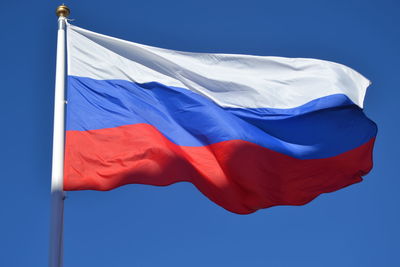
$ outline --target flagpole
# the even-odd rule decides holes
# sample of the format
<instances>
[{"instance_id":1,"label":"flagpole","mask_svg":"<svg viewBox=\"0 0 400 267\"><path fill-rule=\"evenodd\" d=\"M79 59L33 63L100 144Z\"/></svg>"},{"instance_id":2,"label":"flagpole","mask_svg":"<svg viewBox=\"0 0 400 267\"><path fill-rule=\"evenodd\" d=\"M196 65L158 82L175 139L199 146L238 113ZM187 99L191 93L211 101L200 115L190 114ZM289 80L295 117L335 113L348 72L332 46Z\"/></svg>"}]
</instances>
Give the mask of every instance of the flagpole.
<instances>
[{"instance_id":1,"label":"flagpole","mask_svg":"<svg viewBox=\"0 0 400 267\"><path fill-rule=\"evenodd\" d=\"M55 91L54 104L53 148L52 163L51 196L51 213L50 230L49 259L49 267L63 267L63 221L64 203L65 195L63 189L63 174L64 152L64 135L65 127L64 125L65 105L65 31L66 19L70 12L69 7L62 5L56 9L56 13L59 18L58 23L57 48L56 65Z\"/></svg>"}]
</instances>

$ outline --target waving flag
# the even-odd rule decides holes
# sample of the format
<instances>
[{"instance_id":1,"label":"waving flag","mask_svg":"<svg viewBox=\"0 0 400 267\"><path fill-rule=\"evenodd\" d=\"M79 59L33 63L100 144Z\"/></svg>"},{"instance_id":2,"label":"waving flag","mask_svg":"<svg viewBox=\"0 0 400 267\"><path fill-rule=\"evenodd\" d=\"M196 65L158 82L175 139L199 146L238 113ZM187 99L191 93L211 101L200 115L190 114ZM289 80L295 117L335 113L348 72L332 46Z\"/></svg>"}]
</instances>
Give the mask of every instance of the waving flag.
<instances>
[{"instance_id":1,"label":"waving flag","mask_svg":"<svg viewBox=\"0 0 400 267\"><path fill-rule=\"evenodd\" d=\"M185 181L192 183L211 200L230 211L243 214L276 205L303 205L322 193L331 192L360 181L372 169L372 151L377 126L363 114L363 101L369 81L357 72L341 64L313 59L221 54L191 53L157 48L122 40L67 25L68 76L68 94L64 180L64 190L109 190L127 184L169 185L176 182Z\"/></svg>"}]
</instances>

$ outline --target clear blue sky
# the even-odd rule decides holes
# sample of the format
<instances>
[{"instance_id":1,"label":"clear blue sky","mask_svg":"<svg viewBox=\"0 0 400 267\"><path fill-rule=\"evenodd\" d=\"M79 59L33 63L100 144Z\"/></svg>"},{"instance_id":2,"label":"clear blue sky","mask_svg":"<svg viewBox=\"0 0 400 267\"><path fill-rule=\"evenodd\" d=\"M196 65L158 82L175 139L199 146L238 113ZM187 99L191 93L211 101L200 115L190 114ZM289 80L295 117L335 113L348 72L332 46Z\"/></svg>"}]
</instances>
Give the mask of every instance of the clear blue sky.
<instances>
[{"instance_id":1,"label":"clear blue sky","mask_svg":"<svg viewBox=\"0 0 400 267\"><path fill-rule=\"evenodd\" d=\"M82 191L69 193L65 209L65 267L184 266L198 267L243 266L259 267L263 266L352 267L400 266L399 246L400 234L400 180L398 176L400 123L398 105L400 97L400 2L396 0L276 1L179 0L159 1L98 0L94 1L65 1L71 8L75 25L105 34L145 44L177 50L318 58L342 63L359 71L373 82L366 96L365 113L378 124L379 131L374 154L375 167L363 182L333 193L325 194L303 207L275 207L244 216L230 213L206 199L191 184L181 183L166 187L131 185L109 192ZM0 5L2 25L1 30L1 125L0 250L0 267L47 266L48 253L52 122L57 20L54 11L60 1L2 1Z\"/></svg>"}]
</instances>

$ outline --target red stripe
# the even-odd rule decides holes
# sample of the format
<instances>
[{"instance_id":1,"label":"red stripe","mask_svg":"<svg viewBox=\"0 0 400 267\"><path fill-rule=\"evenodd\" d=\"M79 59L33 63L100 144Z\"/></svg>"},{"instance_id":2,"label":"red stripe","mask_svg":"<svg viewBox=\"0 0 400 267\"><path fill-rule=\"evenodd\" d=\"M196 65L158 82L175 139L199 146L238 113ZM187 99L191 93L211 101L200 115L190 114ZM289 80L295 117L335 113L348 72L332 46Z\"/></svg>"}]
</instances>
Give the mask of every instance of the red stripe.
<instances>
[{"instance_id":1,"label":"red stripe","mask_svg":"<svg viewBox=\"0 0 400 267\"><path fill-rule=\"evenodd\" d=\"M355 149L331 158L302 160L294 158L242 140L225 141L202 147L179 146L171 142L152 126L145 124L136 124L113 128L85 131L67 131L66 142L64 190L109 190L127 184L169 185L176 182L185 181L191 182L203 193L214 202L232 212L245 214L276 205L303 205L323 193L334 191L362 180L361 176L369 172L372 167L372 149L375 138Z\"/></svg>"}]
</instances>

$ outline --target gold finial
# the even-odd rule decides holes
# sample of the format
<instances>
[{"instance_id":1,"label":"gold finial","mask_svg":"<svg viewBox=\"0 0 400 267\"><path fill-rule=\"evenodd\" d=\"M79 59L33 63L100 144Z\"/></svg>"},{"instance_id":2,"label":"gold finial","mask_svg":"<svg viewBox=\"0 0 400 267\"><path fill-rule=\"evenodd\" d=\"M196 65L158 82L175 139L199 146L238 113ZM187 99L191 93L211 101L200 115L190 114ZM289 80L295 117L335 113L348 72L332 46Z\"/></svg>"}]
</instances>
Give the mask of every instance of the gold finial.
<instances>
[{"instance_id":1,"label":"gold finial","mask_svg":"<svg viewBox=\"0 0 400 267\"><path fill-rule=\"evenodd\" d=\"M70 13L70 9L65 5L63 4L59 6L58 6L56 10L56 14L59 18L61 16L64 17L68 17Z\"/></svg>"}]
</instances>

